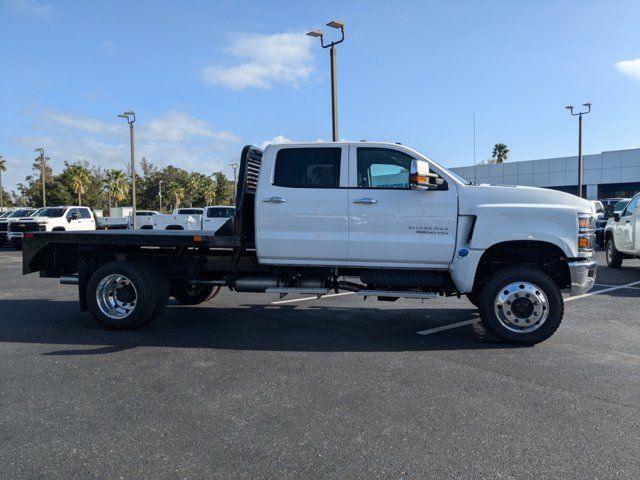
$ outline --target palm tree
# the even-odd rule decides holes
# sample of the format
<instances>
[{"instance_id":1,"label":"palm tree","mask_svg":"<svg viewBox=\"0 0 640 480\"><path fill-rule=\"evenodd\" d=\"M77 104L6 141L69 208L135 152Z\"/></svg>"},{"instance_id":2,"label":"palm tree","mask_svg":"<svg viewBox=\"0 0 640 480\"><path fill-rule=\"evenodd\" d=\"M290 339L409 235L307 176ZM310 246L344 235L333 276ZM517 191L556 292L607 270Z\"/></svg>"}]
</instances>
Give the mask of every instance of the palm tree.
<instances>
[{"instance_id":1,"label":"palm tree","mask_svg":"<svg viewBox=\"0 0 640 480\"><path fill-rule=\"evenodd\" d=\"M176 209L180 207L181 201L184 199L185 195L185 189L177 184L173 184L169 189L170 195L174 198L175 202L175 207Z\"/></svg>"},{"instance_id":2,"label":"palm tree","mask_svg":"<svg viewBox=\"0 0 640 480\"><path fill-rule=\"evenodd\" d=\"M196 193L200 187L200 183L197 177L193 174L189 176L187 181L186 188L189 194L190 206L193 207L193 203Z\"/></svg>"},{"instance_id":3,"label":"palm tree","mask_svg":"<svg viewBox=\"0 0 640 480\"><path fill-rule=\"evenodd\" d=\"M216 196L217 189L215 183L211 178L207 178L203 184L202 187L206 205L212 205Z\"/></svg>"},{"instance_id":4,"label":"palm tree","mask_svg":"<svg viewBox=\"0 0 640 480\"><path fill-rule=\"evenodd\" d=\"M509 149L506 144L502 143L496 143L493 148L492 155L492 162L499 164L506 162L509 154Z\"/></svg>"},{"instance_id":5,"label":"palm tree","mask_svg":"<svg viewBox=\"0 0 640 480\"><path fill-rule=\"evenodd\" d=\"M3 207L3 197L4 193L2 187L2 173L7 171L6 164L6 160L4 160L1 155L0 158L0 211L2 211Z\"/></svg>"},{"instance_id":6,"label":"palm tree","mask_svg":"<svg viewBox=\"0 0 640 480\"><path fill-rule=\"evenodd\" d=\"M109 209L111 209L111 200L115 199L115 205L117 208L119 202L123 201L126 197L129 191L129 186L127 178L122 170L114 169L106 171L104 183L108 194L108 201Z\"/></svg>"},{"instance_id":7,"label":"palm tree","mask_svg":"<svg viewBox=\"0 0 640 480\"><path fill-rule=\"evenodd\" d=\"M79 164L75 164L69 168L72 187L73 191L77 194L78 198L78 205L82 205L82 196L85 192L85 186L89 184L90 180L89 173L86 168Z\"/></svg>"}]
</instances>

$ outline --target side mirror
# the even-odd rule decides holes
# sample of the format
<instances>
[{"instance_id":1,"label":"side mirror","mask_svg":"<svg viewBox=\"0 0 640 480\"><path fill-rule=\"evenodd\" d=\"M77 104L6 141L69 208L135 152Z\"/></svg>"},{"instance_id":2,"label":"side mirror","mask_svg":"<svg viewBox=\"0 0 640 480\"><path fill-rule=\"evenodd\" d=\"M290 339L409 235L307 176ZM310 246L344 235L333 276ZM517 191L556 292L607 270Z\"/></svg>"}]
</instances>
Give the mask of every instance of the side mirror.
<instances>
[{"instance_id":1,"label":"side mirror","mask_svg":"<svg viewBox=\"0 0 640 480\"><path fill-rule=\"evenodd\" d=\"M620 213L618 212L614 212L613 214L613 218L615 222L619 222L620 220Z\"/></svg>"},{"instance_id":2,"label":"side mirror","mask_svg":"<svg viewBox=\"0 0 640 480\"><path fill-rule=\"evenodd\" d=\"M444 180L435 173L430 172L429 164L426 162L421 160L413 159L411 163L409 179L409 183L410 189L417 190L433 190L437 189L444 184Z\"/></svg>"},{"instance_id":3,"label":"side mirror","mask_svg":"<svg viewBox=\"0 0 640 480\"><path fill-rule=\"evenodd\" d=\"M70 214L68 218L68 221L77 220L79 217L77 212L74 212Z\"/></svg>"}]
</instances>

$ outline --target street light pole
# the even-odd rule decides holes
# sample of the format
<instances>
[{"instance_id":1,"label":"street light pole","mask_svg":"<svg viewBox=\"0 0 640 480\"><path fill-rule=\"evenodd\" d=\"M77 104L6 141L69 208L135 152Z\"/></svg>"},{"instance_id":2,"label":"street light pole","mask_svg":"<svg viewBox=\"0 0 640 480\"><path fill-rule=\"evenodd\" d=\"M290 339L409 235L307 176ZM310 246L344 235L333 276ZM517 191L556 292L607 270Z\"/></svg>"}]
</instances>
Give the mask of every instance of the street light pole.
<instances>
[{"instance_id":1,"label":"street light pole","mask_svg":"<svg viewBox=\"0 0 640 480\"><path fill-rule=\"evenodd\" d=\"M46 208L46 189L45 185L46 179L45 163L44 150L43 148L37 148L33 150L40 153L39 157L40 161L41 174L42 192L42 206Z\"/></svg>"},{"instance_id":2,"label":"street light pole","mask_svg":"<svg viewBox=\"0 0 640 480\"><path fill-rule=\"evenodd\" d=\"M162 214L162 185L163 181L161 180L159 180L159 209Z\"/></svg>"},{"instance_id":3,"label":"street light pole","mask_svg":"<svg viewBox=\"0 0 640 480\"><path fill-rule=\"evenodd\" d=\"M573 112L574 107L571 105L564 107L569 110L572 116L579 116L578 148L578 194L581 199L583 196L582 192L583 178L583 170L582 147L582 116L590 113L592 104L589 102L583 104L583 106L587 107L587 111L575 113Z\"/></svg>"},{"instance_id":4,"label":"street light pole","mask_svg":"<svg viewBox=\"0 0 640 480\"><path fill-rule=\"evenodd\" d=\"M340 29L341 34L341 38L338 40L325 45L324 40L324 35L322 31L318 30L311 31L307 33L308 36L320 38L322 48L329 48L330 56L331 82L332 119L332 140L337 143L338 139L338 115L337 92L337 51L335 47L338 44L344 42L344 23L335 20L327 23L327 26L337 29Z\"/></svg>"},{"instance_id":5,"label":"street light pole","mask_svg":"<svg viewBox=\"0 0 640 480\"><path fill-rule=\"evenodd\" d=\"M136 119L135 112L129 111L119 115L117 117L126 118L130 128L130 147L131 163L132 193L132 220L133 228L137 229L136 206L136 172L135 167L134 144L134 124Z\"/></svg>"},{"instance_id":6,"label":"street light pole","mask_svg":"<svg viewBox=\"0 0 640 480\"><path fill-rule=\"evenodd\" d=\"M238 196L237 195L237 175L238 163L230 163L232 164L228 164L232 167L234 178L234 195Z\"/></svg>"}]
</instances>

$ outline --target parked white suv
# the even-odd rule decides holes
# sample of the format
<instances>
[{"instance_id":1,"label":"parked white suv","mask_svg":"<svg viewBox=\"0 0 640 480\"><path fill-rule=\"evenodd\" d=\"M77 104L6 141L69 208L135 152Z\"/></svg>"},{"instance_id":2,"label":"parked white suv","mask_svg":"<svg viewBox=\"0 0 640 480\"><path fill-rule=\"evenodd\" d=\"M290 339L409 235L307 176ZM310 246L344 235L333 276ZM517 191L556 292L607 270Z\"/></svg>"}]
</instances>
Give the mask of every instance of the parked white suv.
<instances>
[{"instance_id":1,"label":"parked white suv","mask_svg":"<svg viewBox=\"0 0 640 480\"><path fill-rule=\"evenodd\" d=\"M88 207L76 206L59 206L57 207L44 207L38 210L29 217L23 217L10 220L7 232L7 236L15 248L19 250L22 248L22 237L25 232L64 231L83 231L96 229L96 223L93 215L91 211Z\"/></svg>"},{"instance_id":2,"label":"parked white suv","mask_svg":"<svg viewBox=\"0 0 640 480\"><path fill-rule=\"evenodd\" d=\"M614 211L613 216L609 219L605 229L606 255L607 265L612 268L620 268L624 258L640 258L640 193L633 197L622 211Z\"/></svg>"}]
</instances>

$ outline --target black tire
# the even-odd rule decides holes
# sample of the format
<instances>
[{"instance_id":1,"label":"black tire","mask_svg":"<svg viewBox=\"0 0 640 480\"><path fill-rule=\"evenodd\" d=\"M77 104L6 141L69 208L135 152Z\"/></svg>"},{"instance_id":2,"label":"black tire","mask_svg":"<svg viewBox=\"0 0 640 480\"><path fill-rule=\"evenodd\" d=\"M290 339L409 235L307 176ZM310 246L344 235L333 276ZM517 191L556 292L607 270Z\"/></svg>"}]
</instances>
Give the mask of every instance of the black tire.
<instances>
[{"instance_id":1,"label":"black tire","mask_svg":"<svg viewBox=\"0 0 640 480\"><path fill-rule=\"evenodd\" d=\"M12 242L13 248L18 251L22 251L23 248L22 243L23 242Z\"/></svg>"},{"instance_id":2,"label":"black tire","mask_svg":"<svg viewBox=\"0 0 640 480\"><path fill-rule=\"evenodd\" d=\"M91 275L87 285L86 299L89 311L97 321L108 328L125 330L137 328L160 315L166 307L169 295L167 279L163 272L152 264L125 261L109 263L99 268ZM123 275L128 281L128 286L120 288L116 294L126 294L130 297L123 299L128 302L136 300L128 305L133 305L126 314L119 317L105 313L107 307L99 305L99 298L103 297L99 291L99 285L110 277L115 278ZM116 298L112 294L110 298Z\"/></svg>"},{"instance_id":3,"label":"black tire","mask_svg":"<svg viewBox=\"0 0 640 480\"><path fill-rule=\"evenodd\" d=\"M494 337L504 342L513 344L532 345L544 341L554 334L560 325L564 312L564 302L559 287L547 274L534 267L522 266L512 266L499 271L493 275L485 285L481 292L479 309L482 322L486 330ZM512 302L508 300L508 307L497 304L498 296L510 292L508 298L518 297ZM535 319L544 317L546 311L546 319L537 326ZM546 296L546 307L543 302L533 304ZM521 312L527 312L521 316L515 312L516 308ZM499 317L497 312L504 316L504 321ZM505 308L514 309L513 313ZM522 302L517 307L516 302ZM514 325L521 322L521 325Z\"/></svg>"},{"instance_id":4,"label":"black tire","mask_svg":"<svg viewBox=\"0 0 640 480\"><path fill-rule=\"evenodd\" d=\"M606 243L606 248L605 252L606 262L608 267L617 269L621 267L623 260L623 255L616 249L615 244L612 238L609 238Z\"/></svg>"},{"instance_id":5,"label":"black tire","mask_svg":"<svg viewBox=\"0 0 640 480\"><path fill-rule=\"evenodd\" d=\"M219 293L221 287L217 286L207 285L191 286L185 283L180 283L172 286L171 295L180 303L184 305L197 305L209 301Z\"/></svg>"}]
</instances>

